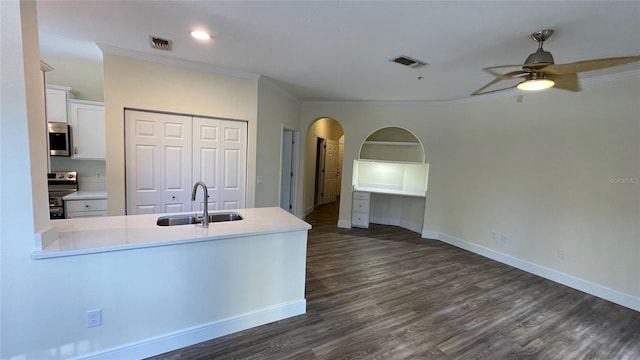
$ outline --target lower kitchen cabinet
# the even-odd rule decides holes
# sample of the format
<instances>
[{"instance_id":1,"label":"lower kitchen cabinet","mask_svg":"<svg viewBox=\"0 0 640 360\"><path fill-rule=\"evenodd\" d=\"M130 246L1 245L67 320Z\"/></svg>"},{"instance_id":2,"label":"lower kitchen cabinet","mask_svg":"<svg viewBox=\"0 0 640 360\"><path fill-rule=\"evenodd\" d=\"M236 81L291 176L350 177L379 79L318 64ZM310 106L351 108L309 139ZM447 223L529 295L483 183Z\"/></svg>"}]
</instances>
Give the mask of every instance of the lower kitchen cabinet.
<instances>
[{"instance_id":1,"label":"lower kitchen cabinet","mask_svg":"<svg viewBox=\"0 0 640 360\"><path fill-rule=\"evenodd\" d=\"M69 200L65 201L65 206L66 218L69 219L83 217L96 217L107 216L107 200L103 199L99 199L97 200Z\"/></svg>"},{"instance_id":2,"label":"lower kitchen cabinet","mask_svg":"<svg viewBox=\"0 0 640 360\"><path fill-rule=\"evenodd\" d=\"M352 227L369 228L370 206L370 192L355 191L353 192L352 213L352 218L351 223Z\"/></svg>"}]
</instances>

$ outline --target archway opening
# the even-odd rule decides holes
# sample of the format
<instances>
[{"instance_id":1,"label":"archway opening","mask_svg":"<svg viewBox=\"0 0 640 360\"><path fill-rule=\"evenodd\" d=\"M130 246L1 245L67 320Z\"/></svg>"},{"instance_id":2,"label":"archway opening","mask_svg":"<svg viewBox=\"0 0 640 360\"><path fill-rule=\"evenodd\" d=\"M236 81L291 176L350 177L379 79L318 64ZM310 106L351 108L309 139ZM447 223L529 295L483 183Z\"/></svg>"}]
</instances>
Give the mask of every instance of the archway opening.
<instances>
[{"instance_id":1,"label":"archway opening","mask_svg":"<svg viewBox=\"0 0 640 360\"><path fill-rule=\"evenodd\" d=\"M313 122L309 127L307 131L306 152L306 178L310 180L313 179L313 188L308 185L306 186L305 201L306 213L312 211L316 206L333 203L338 203L341 194L342 174L342 160L344 152L344 131L342 126L337 120L327 117L322 117Z\"/></svg>"}]
</instances>

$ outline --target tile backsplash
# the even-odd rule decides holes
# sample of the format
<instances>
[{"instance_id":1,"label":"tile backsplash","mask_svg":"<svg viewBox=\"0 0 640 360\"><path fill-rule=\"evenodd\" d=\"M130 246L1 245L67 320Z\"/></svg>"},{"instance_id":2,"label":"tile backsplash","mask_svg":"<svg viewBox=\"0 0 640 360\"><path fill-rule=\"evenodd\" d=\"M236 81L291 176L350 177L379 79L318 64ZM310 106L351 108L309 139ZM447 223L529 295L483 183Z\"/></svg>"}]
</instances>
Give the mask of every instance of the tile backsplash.
<instances>
[{"instance_id":1,"label":"tile backsplash","mask_svg":"<svg viewBox=\"0 0 640 360\"><path fill-rule=\"evenodd\" d=\"M106 177L100 174L96 174L93 176L83 176L83 174L78 174L79 190L86 191L106 191Z\"/></svg>"}]
</instances>

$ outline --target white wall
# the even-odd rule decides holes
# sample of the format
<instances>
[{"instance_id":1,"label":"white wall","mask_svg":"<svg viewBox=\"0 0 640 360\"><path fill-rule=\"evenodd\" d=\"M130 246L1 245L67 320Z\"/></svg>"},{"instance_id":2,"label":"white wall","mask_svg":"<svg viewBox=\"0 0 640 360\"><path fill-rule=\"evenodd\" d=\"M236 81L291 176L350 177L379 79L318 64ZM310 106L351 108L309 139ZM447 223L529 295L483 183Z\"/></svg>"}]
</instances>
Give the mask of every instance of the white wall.
<instances>
[{"instance_id":1,"label":"white wall","mask_svg":"<svg viewBox=\"0 0 640 360\"><path fill-rule=\"evenodd\" d=\"M29 283L33 275L29 256L34 248L34 233L47 229L49 222L46 171L47 167L46 152L46 129L44 119L44 89L39 57L36 7L35 2L22 2L9 0L0 2L1 49L2 57L0 64L1 91L0 122L0 199L0 296L0 358L9 358L12 343L16 333L26 321L24 312L33 307L42 309L42 301L33 297ZM39 339L39 334L35 331L23 336L33 339Z\"/></svg>"},{"instance_id":2,"label":"white wall","mask_svg":"<svg viewBox=\"0 0 640 360\"><path fill-rule=\"evenodd\" d=\"M125 213L125 191L124 108L131 108L243 120L248 121L247 198L247 207L254 207L255 195L255 176L257 124L257 96L258 84L257 77L242 78L161 64L113 54L104 53L104 90L106 125L107 153L106 171L107 175L108 206L110 215L120 215Z\"/></svg>"},{"instance_id":3,"label":"white wall","mask_svg":"<svg viewBox=\"0 0 640 360\"><path fill-rule=\"evenodd\" d=\"M640 293L640 163L640 76L637 72L615 77L612 82L592 80L581 93L572 93L553 90L525 96L523 103L517 103L514 96L491 96L464 101L435 103L305 103L302 110L303 128L309 126L317 118L326 116L338 119L345 129L345 164L349 164L356 157L361 143L369 133L383 126L401 126L416 134L429 154L430 171L424 230L449 235L495 251L639 298ZM343 180L339 221L350 221L350 183ZM305 194L313 193L313 182L305 182ZM345 166L343 179L351 179L352 168ZM564 261L557 257L558 247L567 251ZM506 245L499 240L502 232L508 237ZM489 238L492 231L499 233L496 240Z\"/></svg>"},{"instance_id":4,"label":"white wall","mask_svg":"<svg viewBox=\"0 0 640 360\"><path fill-rule=\"evenodd\" d=\"M258 152L256 156L256 174L262 178L262 184L256 184L256 192L255 207L261 207L280 206L280 201L279 191L280 187L282 136L283 129L299 131L300 101L284 91L268 78L260 77L258 84L257 129L258 134L257 141ZM302 196L298 195L299 204ZM302 181L302 173L298 178ZM297 188L301 191L301 183Z\"/></svg>"},{"instance_id":5,"label":"white wall","mask_svg":"<svg viewBox=\"0 0 640 360\"><path fill-rule=\"evenodd\" d=\"M47 73L47 83L72 87L75 92L77 92L76 99L102 102L104 97L103 86L104 81L103 74L103 67L101 63L85 59L64 56L47 55L43 54L42 60L53 67L55 69Z\"/></svg>"}]
</instances>

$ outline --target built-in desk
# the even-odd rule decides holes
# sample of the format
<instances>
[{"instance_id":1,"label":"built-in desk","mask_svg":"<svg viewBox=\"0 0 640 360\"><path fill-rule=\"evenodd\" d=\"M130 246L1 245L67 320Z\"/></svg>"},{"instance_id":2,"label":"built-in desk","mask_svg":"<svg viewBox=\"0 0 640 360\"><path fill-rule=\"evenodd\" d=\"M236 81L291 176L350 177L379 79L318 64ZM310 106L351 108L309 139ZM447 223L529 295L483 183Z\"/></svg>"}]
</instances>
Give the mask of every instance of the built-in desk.
<instances>
[{"instance_id":1,"label":"built-in desk","mask_svg":"<svg viewBox=\"0 0 640 360\"><path fill-rule=\"evenodd\" d=\"M370 222L401 226L420 233L424 216L424 204L428 180L429 164L409 162L400 162L365 160L354 160L353 175L353 183L352 215L351 226L368 228Z\"/></svg>"}]
</instances>

